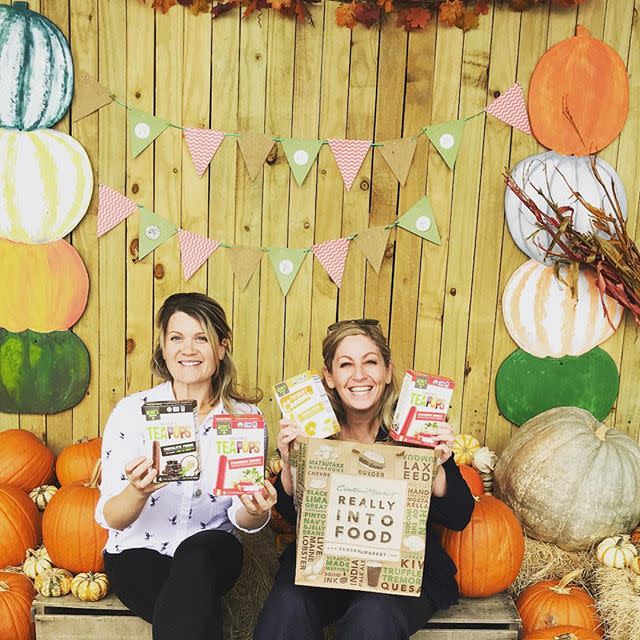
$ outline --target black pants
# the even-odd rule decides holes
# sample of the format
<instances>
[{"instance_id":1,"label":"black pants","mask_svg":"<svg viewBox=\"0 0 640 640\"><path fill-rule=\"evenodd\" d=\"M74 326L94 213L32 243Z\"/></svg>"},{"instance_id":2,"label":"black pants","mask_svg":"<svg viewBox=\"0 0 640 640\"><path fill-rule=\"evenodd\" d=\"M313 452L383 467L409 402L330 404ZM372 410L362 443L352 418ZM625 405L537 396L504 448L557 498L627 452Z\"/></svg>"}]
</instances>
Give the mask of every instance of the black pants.
<instances>
[{"instance_id":1,"label":"black pants","mask_svg":"<svg viewBox=\"0 0 640 640\"><path fill-rule=\"evenodd\" d=\"M229 533L214 530L200 532L184 540L177 548L173 558L145 548L126 550L119 554L104 553L105 569L111 583L112 590L133 613L153 624L153 640L222 640L222 617L220 599L235 583L241 572L243 556L242 545L236 537Z\"/></svg>"},{"instance_id":2,"label":"black pants","mask_svg":"<svg viewBox=\"0 0 640 640\"><path fill-rule=\"evenodd\" d=\"M417 598L368 592L298 586L294 584L295 570L295 545L292 544L283 554L280 567L273 588L264 605L254 633L254 640L324 640L323 627L336 622L336 640L406 640L414 633L437 611L432 601L424 594Z\"/></svg>"}]
</instances>

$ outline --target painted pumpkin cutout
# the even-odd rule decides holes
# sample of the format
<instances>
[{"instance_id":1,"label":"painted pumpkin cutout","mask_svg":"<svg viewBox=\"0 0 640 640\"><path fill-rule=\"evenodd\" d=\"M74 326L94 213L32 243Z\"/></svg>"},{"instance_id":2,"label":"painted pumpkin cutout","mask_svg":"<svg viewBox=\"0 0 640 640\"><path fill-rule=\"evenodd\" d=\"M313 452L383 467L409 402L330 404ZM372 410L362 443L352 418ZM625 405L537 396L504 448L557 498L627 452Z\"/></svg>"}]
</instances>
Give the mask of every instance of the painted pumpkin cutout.
<instances>
[{"instance_id":1,"label":"painted pumpkin cutout","mask_svg":"<svg viewBox=\"0 0 640 640\"><path fill-rule=\"evenodd\" d=\"M629 85L626 68L621 58L612 48L601 41L591 37L589 30L579 24L575 36L560 42L547 51L539 61L533 73L529 88L529 114L533 134L543 145L561 154L581 156L595 153L605 147L619 135L625 123L629 109Z\"/></svg>"},{"instance_id":2,"label":"painted pumpkin cutout","mask_svg":"<svg viewBox=\"0 0 640 640\"><path fill-rule=\"evenodd\" d=\"M28 130L51 127L63 117L70 104L73 91L73 63L68 42L58 28L44 16L29 10L27 2L14 2L13 6L0 5L0 81L0 127Z\"/></svg>"},{"instance_id":3,"label":"painted pumpkin cutout","mask_svg":"<svg viewBox=\"0 0 640 640\"><path fill-rule=\"evenodd\" d=\"M516 165L512 172L513 179L537 205L541 211L553 218L555 214L545 198L559 206L569 206L573 208L572 225L578 231L584 233L594 231L590 212L571 194L576 191L591 205L598 207L611 216L615 216L615 207L593 173L590 157L574 157L562 156L554 152L545 152L525 159ZM552 241L551 236L539 227L534 216L511 189L507 189L505 195L505 214L511 236L516 244L528 257L549 265L553 262L551 257L545 258L545 254ZM597 172L609 191L612 185L623 216L627 218L627 202L625 189L619 176L609 164L600 159L595 159ZM556 254L560 249L556 245L553 250Z\"/></svg>"},{"instance_id":4,"label":"painted pumpkin cutout","mask_svg":"<svg viewBox=\"0 0 640 640\"><path fill-rule=\"evenodd\" d=\"M3 188L0 192L0 238L6 238L17 242L34 243L47 243L62 238L75 228L87 211L93 190L93 178L91 165L85 149L72 137L56 130L45 129L29 132L0 128L0 173L3 177Z\"/></svg>"},{"instance_id":5,"label":"painted pumpkin cutout","mask_svg":"<svg viewBox=\"0 0 640 640\"><path fill-rule=\"evenodd\" d=\"M0 300L0 326L11 332L21 332L29 329L43 333L66 330L75 324L84 311L87 303L89 284L88 273L78 252L67 242L63 240L41 245L18 243L0 239L0 272L6 280Z\"/></svg>"},{"instance_id":6,"label":"painted pumpkin cutout","mask_svg":"<svg viewBox=\"0 0 640 640\"><path fill-rule=\"evenodd\" d=\"M548 357L560 358L566 355L580 356L608 339L619 325L623 316L623 307L605 294L604 299L611 323L605 317L599 291L595 283L595 275L591 271L579 270L576 297L572 297L570 287L555 276L553 267L547 267L534 260L530 260L517 269L507 284L502 299L502 308L505 325L512 338L521 349L540 358ZM559 272L564 281L570 281L565 267Z\"/></svg>"}]
</instances>

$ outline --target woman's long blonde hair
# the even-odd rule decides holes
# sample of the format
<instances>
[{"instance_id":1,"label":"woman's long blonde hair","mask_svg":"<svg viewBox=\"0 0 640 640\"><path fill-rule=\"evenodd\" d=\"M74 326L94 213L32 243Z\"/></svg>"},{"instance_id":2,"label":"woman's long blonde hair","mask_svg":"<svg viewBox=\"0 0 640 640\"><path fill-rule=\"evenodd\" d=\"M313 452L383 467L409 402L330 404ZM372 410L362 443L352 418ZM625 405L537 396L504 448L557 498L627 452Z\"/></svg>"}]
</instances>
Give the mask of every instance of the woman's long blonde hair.
<instances>
[{"instance_id":1,"label":"woman's long blonde hair","mask_svg":"<svg viewBox=\"0 0 640 640\"><path fill-rule=\"evenodd\" d=\"M214 352L218 353L221 344L225 346L224 355L211 379L211 398L213 406L221 400L226 412L233 413L233 402L256 403L262 399L262 392L256 388L253 393L249 393L241 388L238 383L236 370L231 351L232 334L223 309L219 303L208 296L197 292L173 294L167 298L157 313L156 322L158 329L158 338L151 362L151 367L154 373L164 380L173 380L165 361L162 348L165 340L169 320L174 313L183 312L198 321L201 325Z\"/></svg>"},{"instance_id":2,"label":"woman's long blonde hair","mask_svg":"<svg viewBox=\"0 0 640 640\"><path fill-rule=\"evenodd\" d=\"M332 372L332 366L336 351L342 340L349 336L362 335L371 339L380 351L384 364L388 369L391 365L391 352L386 339L379 324L366 324L347 323L338 325L335 329L329 331L322 344L322 351L324 364L328 371ZM398 387L395 374L392 368L391 380L387 385L380 399L378 408L372 420L372 424L376 422L388 430L391 426L398 394ZM336 391L328 387L325 381L325 387L332 406L341 425L346 424L346 415L341 401Z\"/></svg>"}]
</instances>

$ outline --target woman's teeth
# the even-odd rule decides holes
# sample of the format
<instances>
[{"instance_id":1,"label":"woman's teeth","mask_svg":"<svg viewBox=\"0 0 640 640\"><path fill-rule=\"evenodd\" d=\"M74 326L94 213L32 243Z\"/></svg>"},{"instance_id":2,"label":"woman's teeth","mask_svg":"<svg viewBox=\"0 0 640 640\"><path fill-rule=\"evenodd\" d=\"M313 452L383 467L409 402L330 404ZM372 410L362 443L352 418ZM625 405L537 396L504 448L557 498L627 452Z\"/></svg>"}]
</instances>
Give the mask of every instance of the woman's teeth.
<instances>
[{"instance_id":1,"label":"woman's teeth","mask_svg":"<svg viewBox=\"0 0 640 640\"><path fill-rule=\"evenodd\" d=\"M356 395L365 395L371 391L372 387L371 386L367 386L365 387L354 387L350 388L350 392Z\"/></svg>"},{"instance_id":2,"label":"woman's teeth","mask_svg":"<svg viewBox=\"0 0 640 640\"><path fill-rule=\"evenodd\" d=\"M180 364L183 366L189 366L187 367L196 366L200 364L202 364L198 361L180 361Z\"/></svg>"}]
</instances>

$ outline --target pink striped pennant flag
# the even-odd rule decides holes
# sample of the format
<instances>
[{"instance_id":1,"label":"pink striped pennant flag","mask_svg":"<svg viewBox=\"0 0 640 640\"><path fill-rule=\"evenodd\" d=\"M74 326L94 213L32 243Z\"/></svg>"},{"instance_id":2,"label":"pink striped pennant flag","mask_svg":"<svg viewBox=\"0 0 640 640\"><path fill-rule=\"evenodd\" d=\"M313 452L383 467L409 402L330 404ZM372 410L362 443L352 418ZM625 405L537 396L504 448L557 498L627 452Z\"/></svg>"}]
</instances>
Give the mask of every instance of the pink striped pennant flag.
<instances>
[{"instance_id":1,"label":"pink striped pennant flag","mask_svg":"<svg viewBox=\"0 0 640 640\"><path fill-rule=\"evenodd\" d=\"M518 81L516 83L486 107L485 111L502 121L528 134L531 134L531 129L522 87Z\"/></svg>"},{"instance_id":2,"label":"pink striped pennant flag","mask_svg":"<svg viewBox=\"0 0 640 640\"><path fill-rule=\"evenodd\" d=\"M371 144L371 141L361 140L333 139L329 139L328 143L335 158L347 190L350 190L360 168Z\"/></svg>"},{"instance_id":3,"label":"pink striped pennant flag","mask_svg":"<svg viewBox=\"0 0 640 640\"><path fill-rule=\"evenodd\" d=\"M186 128L184 131L184 136L197 172L199 176L202 176L217 151L225 136L225 133L221 131L202 128Z\"/></svg>"},{"instance_id":4,"label":"pink striped pennant flag","mask_svg":"<svg viewBox=\"0 0 640 640\"><path fill-rule=\"evenodd\" d=\"M183 269L184 279L189 280L193 275L212 254L220 246L220 242L208 238L195 233L179 229L178 232L182 265Z\"/></svg>"},{"instance_id":5,"label":"pink striped pennant flag","mask_svg":"<svg viewBox=\"0 0 640 640\"><path fill-rule=\"evenodd\" d=\"M319 244L312 245L312 251L322 265L333 282L340 288L343 276L348 251L350 242L348 238L339 238L339 239L327 241Z\"/></svg>"},{"instance_id":6,"label":"pink striped pennant flag","mask_svg":"<svg viewBox=\"0 0 640 640\"><path fill-rule=\"evenodd\" d=\"M137 210L138 206L135 202L124 195L107 186L100 184L98 194L97 235L99 237L105 234L125 219L132 213Z\"/></svg>"}]
</instances>

